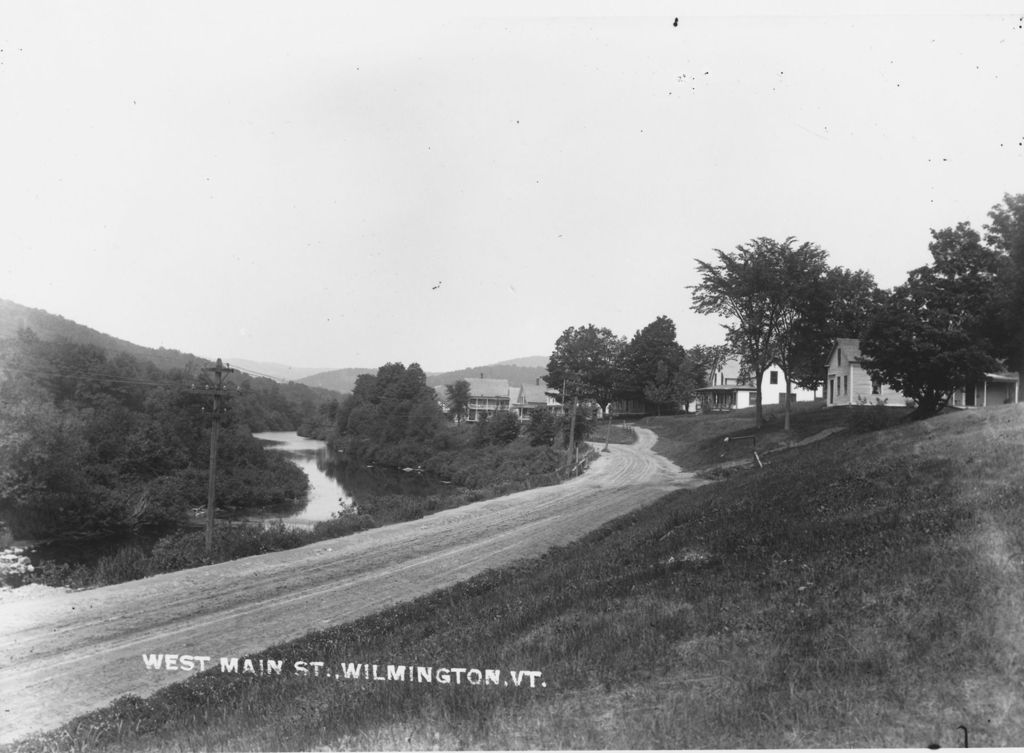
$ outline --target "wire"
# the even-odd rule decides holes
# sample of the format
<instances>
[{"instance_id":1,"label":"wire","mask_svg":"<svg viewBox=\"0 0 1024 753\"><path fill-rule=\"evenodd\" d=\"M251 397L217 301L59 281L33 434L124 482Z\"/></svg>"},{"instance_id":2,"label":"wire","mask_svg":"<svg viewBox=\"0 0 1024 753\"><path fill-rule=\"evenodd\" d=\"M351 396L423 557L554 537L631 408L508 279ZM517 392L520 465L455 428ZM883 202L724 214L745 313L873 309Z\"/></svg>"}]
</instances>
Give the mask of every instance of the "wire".
<instances>
[{"instance_id":1,"label":"wire","mask_svg":"<svg viewBox=\"0 0 1024 753\"><path fill-rule=\"evenodd\" d=\"M8 366L2 366L4 370L35 376L43 376L78 379L145 386L159 386L185 388L190 386L181 382L160 381L114 377L85 372L77 373L68 373L41 371Z\"/></svg>"}]
</instances>

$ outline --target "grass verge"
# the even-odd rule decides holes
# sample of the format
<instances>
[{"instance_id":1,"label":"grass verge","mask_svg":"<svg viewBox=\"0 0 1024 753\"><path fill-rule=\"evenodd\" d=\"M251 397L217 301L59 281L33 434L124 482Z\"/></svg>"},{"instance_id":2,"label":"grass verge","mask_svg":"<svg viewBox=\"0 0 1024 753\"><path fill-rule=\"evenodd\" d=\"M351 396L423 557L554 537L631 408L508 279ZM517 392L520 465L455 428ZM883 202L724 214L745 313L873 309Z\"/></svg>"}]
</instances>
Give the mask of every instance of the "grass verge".
<instances>
[{"instance_id":1,"label":"grass verge","mask_svg":"<svg viewBox=\"0 0 1024 753\"><path fill-rule=\"evenodd\" d=\"M1022 627L1024 526L1024 406L944 416L871 433L843 433L807 447L780 452L763 471L742 470L723 483L675 493L541 559L481 575L468 582L351 624L324 630L260 655L286 661L322 661L331 669L345 662L537 670L546 688L320 679L287 672L278 677L207 672L146 699L130 698L10 747L17 750L274 749L868 747L956 745L963 724L974 746L1005 746L1024 739Z\"/></svg>"}]
</instances>

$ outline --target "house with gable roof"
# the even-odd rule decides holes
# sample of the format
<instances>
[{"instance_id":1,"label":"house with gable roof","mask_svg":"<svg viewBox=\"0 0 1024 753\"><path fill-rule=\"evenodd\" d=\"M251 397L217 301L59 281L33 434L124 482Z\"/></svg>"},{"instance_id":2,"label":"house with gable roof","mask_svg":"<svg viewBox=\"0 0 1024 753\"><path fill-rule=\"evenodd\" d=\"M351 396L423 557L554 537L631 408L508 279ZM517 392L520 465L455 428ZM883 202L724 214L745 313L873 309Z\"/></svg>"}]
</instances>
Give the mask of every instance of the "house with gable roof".
<instances>
[{"instance_id":1,"label":"house with gable roof","mask_svg":"<svg viewBox=\"0 0 1024 753\"><path fill-rule=\"evenodd\" d=\"M466 422L477 422L483 419L488 419L498 412L510 412L522 420L527 419L531 410L545 408L555 411L561 411L561 404L539 384L528 384L512 385L507 379L479 378L465 378L469 386L470 397L465 418ZM446 386L438 385L435 389L438 402L446 413L448 412Z\"/></svg>"},{"instance_id":2,"label":"house with gable roof","mask_svg":"<svg viewBox=\"0 0 1024 753\"><path fill-rule=\"evenodd\" d=\"M872 378L864 368L860 347L860 340L853 338L837 338L834 343L826 364L827 372L825 384L825 407L883 404L892 407L906 407L906 399L901 393L879 380Z\"/></svg>"},{"instance_id":3,"label":"house with gable roof","mask_svg":"<svg viewBox=\"0 0 1024 753\"><path fill-rule=\"evenodd\" d=\"M715 372L709 375L710 385L696 390L698 408L702 411L715 411L741 409L755 406L757 402L757 390L748 374L743 371L739 358L729 358ZM784 403L786 392L785 373L778 364L772 363L764 373L761 380L761 398L766 406ZM803 402L819 398L817 390L810 390L791 384L790 402Z\"/></svg>"}]
</instances>

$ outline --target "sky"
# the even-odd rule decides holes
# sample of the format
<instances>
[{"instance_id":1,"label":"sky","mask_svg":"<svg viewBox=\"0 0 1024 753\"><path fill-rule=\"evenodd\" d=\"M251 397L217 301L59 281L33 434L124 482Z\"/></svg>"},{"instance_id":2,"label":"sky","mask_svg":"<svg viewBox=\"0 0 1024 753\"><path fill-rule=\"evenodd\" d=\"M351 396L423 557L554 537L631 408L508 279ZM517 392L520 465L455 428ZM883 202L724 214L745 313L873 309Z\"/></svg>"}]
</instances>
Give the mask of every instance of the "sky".
<instances>
[{"instance_id":1,"label":"sky","mask_svg":"<svg viewBox=\"0 0 1024 753\"><path fill-rule=\"evenodd\" d=\"M628 337L662 314L674 319L681 345L722 343L721 321L690 309L696 262L760 236L817 242L835 266L869 270L883 288L900 284L910 269L929 263L930 230L968 220L978 229L1004 194L1024 193L1024 16L1009 2L860 3L745 3L385 3L368 6L336 2L8 2L0 26L0 298L43 309L140 345L307 367L375 367L392 360L442 371L549 352L563 329L592 323Z\"/></svg>"}]
</instances>

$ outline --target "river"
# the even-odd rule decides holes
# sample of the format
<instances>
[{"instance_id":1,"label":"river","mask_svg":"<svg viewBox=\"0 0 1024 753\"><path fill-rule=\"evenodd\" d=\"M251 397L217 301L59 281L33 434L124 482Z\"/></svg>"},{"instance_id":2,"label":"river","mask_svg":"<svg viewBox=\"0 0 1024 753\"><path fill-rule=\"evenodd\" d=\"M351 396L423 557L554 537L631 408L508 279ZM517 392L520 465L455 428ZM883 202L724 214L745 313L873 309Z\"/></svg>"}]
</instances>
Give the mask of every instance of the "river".
<instances>
[{"instance_id":1,"label":"river","mask_svg":"<svg viewBox=\"0 0 1024 753\"><path fill-rule=\"evenodd\" d=\"M381 494L424 495L451 490L427 474L388 469L372 468L346 460L343 456L328 449L325 442L302 437L293 432L265 432L253 433L255 438L267 443L267 449L286 453L287 457L306 473L309 479L309 489L305 505L299 509L247 513L246 518L281 519L286 525L310 527L318 521L327 520L336 512L358 511L358 502L362 495Z\"/></svg>"}]
</instances>

